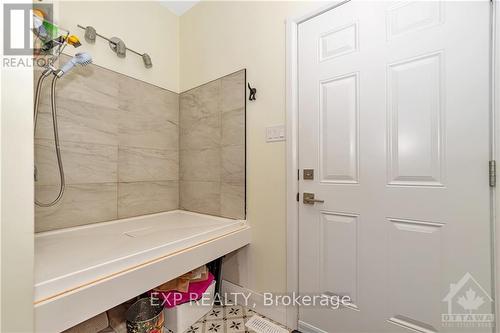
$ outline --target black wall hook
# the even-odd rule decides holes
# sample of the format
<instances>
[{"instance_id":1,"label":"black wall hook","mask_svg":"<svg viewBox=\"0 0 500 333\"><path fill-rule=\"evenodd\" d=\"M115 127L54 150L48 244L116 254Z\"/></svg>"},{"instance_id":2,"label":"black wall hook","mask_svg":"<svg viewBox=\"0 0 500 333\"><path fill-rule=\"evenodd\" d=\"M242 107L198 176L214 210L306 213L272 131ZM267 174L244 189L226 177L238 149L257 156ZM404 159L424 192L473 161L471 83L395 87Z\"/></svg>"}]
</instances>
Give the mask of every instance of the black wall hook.
<instances>
[{"instance_id":1,"label":"black wall hook","mask_svg":"<svg viewBox=\"0 0 500 333\"><path fill-rule=\"evenodd\" d=\"M257 90L256 88L252 88L249 83L247 83L249 90L249 101L253 101L256 100L256 96Z\"/></svg>"}]
</instances>

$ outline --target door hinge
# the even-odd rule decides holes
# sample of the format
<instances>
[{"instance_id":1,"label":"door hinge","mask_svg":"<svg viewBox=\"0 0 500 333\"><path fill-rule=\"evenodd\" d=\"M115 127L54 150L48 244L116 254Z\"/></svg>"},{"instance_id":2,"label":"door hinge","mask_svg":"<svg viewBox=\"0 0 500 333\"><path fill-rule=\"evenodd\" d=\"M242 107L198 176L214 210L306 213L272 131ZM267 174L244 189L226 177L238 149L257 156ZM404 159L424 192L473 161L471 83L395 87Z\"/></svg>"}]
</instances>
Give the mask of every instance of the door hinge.
<instances>
[{"instance_id":1,"label":"door hinge","mask_svg":"<svg viewBox=\"0 0 500 333\"><path fill-rule=\"evenodd\" d=\"M296 198L297 202L299 202L300 195L298 194L300 193L297 193Z\"/></svg>"},{"instance_id":2,"label":"door hinge","mask_svg":"<svg viewBox=\"0 0 500 333\"><path fill-rule=\"evenodd\" d=\"M496 185L496 161L494 160L490 160L489 163L489 183L490 187L495 187Z\"/></svg>"},{"instance_id":3,"label":"door hinge","mask_svg":"<svg viewBox=\"0 0 500 333\"><path fill-rule=\"evenodd\" d=\"M300 169L298 169L297 172L297 180L300 180Z\"/></svg>"}]
</instances>

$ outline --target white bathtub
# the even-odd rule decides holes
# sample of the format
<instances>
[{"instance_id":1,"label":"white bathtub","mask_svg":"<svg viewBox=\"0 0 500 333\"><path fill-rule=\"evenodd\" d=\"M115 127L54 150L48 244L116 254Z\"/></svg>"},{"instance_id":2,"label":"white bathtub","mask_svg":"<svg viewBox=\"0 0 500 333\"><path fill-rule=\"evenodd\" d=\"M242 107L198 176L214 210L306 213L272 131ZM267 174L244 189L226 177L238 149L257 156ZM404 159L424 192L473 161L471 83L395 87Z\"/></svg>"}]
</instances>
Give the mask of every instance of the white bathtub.
<instances>
[{"instance_id":1,"label":"white bathtub","mask_svg":"<svg viewBox=\"0 0 500 333\"><path fill-rule=\"evenodd\" d=\"M245 221L227 219L178 210L174 211L101 223L78 227L40 233L35 236L35 315L37 332L48 332L61 331L127 300L164 282L246 245L250 242L250 229Z\"/></svg>"}]
</instances>

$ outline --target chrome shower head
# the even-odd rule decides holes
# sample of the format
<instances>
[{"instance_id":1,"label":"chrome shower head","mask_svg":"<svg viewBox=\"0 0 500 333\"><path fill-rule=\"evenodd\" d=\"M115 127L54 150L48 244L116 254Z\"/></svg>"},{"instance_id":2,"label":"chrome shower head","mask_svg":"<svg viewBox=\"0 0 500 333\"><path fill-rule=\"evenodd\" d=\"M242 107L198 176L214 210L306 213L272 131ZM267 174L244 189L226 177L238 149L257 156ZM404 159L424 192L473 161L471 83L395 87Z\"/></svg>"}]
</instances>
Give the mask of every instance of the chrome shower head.
<instances>
[{"instance_id":1,"label":"chrome shower head","mask_svg":"<svg viewBox=\"0 0 500 333\"><path fill-rule=\"evenodd\" d=\"M62 76L67 73L74 67L78 64L84 66L88 65L92 63L92 58L90 54L85 52L81 52L83 53L76 53L74 57L72 58L60 68L57 72L57 76L61 77Z\"/></svg>"}]
</instances>

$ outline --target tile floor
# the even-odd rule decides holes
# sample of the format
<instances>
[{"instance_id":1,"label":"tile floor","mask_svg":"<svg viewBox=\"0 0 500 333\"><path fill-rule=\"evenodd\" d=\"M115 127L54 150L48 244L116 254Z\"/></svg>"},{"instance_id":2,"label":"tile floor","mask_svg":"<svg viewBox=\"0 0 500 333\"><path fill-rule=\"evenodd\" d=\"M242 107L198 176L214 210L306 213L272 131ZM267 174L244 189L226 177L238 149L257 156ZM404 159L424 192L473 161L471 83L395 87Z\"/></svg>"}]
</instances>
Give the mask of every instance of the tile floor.
<instances>
[{"instance_id":1,"label":"tile floor","mask_svg":"<svg viewBox=\"0 0 500 333\"><path fill-rule=\"evenodd\" d=\"M255 333L251 330L248 330L245 326L246 321L256 314L266 319L266 317L257 313L251 309L237 305L228 305L224 306L216 306L196 323L183 333ZM283 326L267 318L269 320L283 327Z\"/></svg>"}]
</instances>

